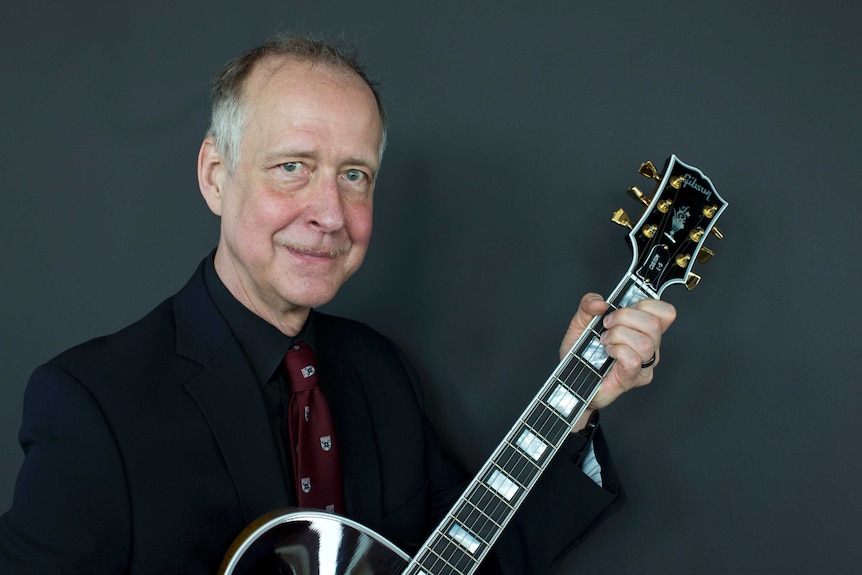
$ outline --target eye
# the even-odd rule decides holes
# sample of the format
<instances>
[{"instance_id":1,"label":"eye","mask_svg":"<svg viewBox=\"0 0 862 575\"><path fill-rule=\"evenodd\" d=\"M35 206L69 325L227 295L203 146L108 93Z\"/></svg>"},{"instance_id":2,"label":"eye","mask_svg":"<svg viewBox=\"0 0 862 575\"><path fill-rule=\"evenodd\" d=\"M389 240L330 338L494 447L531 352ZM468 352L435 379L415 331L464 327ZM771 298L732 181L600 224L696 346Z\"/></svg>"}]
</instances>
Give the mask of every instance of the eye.
<instances>
[{"instance_id":1,"label":"eye","mask_svg":"<svg viewBox=\"0 0 862 575\"><path fill-rule=\"evenodd\" d=\"M367 174L360 170L354 169L349 169L344 174L345 179L352 183L359 183L367 180L368 178Z\"/></svg>"},{"instance_id":2,"label":"eye","mask_svg":"<svg viewBox=\"0 0 862 575\"><path fill-rule=\"evenodd\" d=\"M291 162L287 162L281 165L283 170L288 173L299 173L303 165L302 162L296 161Z\"/></svg>"}]
</instances>

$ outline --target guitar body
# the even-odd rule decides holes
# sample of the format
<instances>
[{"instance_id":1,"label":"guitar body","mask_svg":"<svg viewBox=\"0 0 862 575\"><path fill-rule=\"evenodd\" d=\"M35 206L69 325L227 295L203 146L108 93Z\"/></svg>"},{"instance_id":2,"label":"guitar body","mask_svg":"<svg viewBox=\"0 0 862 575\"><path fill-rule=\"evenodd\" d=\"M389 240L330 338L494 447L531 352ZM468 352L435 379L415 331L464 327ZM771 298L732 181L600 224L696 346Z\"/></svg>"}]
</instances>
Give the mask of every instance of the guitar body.
<instances>
[{"instance_id":1,"label":"guitar body","mask_svg":"<svg viewBox=\"0 0 862 575\"><path fill-rule=\"evenodd\" d=\"M246 528L226 556L219 571L219 575L394 575L402 572L410 558L387 539L351 520L321 511L304 510L289 512L278 512L264 516Z\"/></svg>"}]
</instances>

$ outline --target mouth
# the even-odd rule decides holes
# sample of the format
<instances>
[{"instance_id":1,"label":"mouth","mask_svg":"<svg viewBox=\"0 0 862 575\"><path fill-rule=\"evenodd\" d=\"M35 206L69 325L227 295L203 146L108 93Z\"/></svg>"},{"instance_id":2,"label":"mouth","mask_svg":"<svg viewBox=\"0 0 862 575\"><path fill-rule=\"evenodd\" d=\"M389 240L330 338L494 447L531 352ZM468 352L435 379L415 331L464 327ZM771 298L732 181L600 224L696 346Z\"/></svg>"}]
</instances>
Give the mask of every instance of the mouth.
<instances>
[{"instance_id":1,"label":"mouth","mask_svg":"<svg viewBox=\"0 0 862 575\"><path fill-rule=\"evenodd\" d=\"M334 247L335 248L314 248L305 246L289 244L278 244L293 254L303 258L326 259L335 259L348 253L350 249L350 245Z\"/></svg>"}]
</instances>

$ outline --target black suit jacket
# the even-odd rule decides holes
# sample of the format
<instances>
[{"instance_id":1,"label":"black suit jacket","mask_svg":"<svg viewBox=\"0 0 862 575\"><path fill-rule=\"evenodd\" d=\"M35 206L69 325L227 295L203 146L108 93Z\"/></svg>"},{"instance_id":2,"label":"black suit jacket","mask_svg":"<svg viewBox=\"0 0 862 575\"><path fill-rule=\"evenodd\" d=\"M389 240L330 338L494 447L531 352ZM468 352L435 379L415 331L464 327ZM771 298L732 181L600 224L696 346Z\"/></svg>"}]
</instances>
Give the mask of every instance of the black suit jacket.
<instances>
[{"instance_id":1,"label":"black suit jacket","mask_svg":"<svg viewBox=\"0 0 862 575\"><path fill-rule=\"evenodd\" d=\"M76 346L36 370L27 386L20 440L26 455L17 483L12 507L0 520L0 573L213 574L234 537L258 516L287 505L289 498L259 388L244 355L206 290L201 267L180 292L123 331ZM409 550L419 544L460 492L464 481L457 467L446 456L425 416L415 375L394 344L363 324L318 313L316 320L318 374L333 411L342 454L346 514ZM498 559L508 573L541 573L620 499L612 464L605 457L601 435L595 439L604 468L606 489L600 489L565 456L554 462L498 546Z\"/></svg>"}]
</instances>

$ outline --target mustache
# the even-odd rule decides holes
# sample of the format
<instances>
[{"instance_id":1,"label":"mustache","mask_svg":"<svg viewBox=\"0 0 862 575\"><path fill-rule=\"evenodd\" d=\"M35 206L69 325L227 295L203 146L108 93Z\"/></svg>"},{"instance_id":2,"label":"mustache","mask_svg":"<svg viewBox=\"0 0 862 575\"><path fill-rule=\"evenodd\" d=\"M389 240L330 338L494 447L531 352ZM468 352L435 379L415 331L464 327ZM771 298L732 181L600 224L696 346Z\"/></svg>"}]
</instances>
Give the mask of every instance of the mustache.
<instances>
[{"instance_id":1,"label":"mustache","mask_svg":"<svg viewBox=\"0 0 862 575\"><path fill-rule=\"evenodd\" d=\"M326 257L334 259L340 256L345 255L349 252L352 246L351 242L337 246L330 247L326 246L313 247L282 240L275 242L277 246L286 248L303 255L307 255L317 257Z\"/></svg>"}]
</instances>

